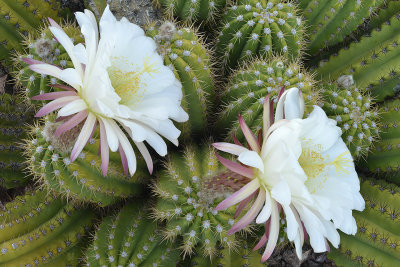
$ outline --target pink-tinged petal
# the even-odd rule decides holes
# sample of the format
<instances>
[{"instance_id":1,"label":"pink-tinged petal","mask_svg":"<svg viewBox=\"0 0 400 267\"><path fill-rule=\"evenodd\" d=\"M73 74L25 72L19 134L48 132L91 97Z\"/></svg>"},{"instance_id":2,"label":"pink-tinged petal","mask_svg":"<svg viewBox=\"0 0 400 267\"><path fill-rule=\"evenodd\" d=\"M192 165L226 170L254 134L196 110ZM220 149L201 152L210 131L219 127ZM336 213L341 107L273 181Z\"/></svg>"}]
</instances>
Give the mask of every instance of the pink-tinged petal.
<instances>
[{"instance_id":1,"label":"pink-tinged petal","mask_svg":"<svg viewBox=\"0 0 400 267\"><path fill-rule=\"evenodd\" d=\"M107 140L106 131L103 123L100 119L99 121L100 129L100 146L102 165L102 172L103 176L106 176L108 170L109 160L109 149Z\"/></svg>"},{"instance_id":2,"label":"pink-tinged petal","mask_svg":"<svg viewBox=\"0 0 400 267\"><path fill-rule=\"evenodd\" d=\"M264 190L260 190L258 195L256 199L251 207L245 215L235 224L232 227L228 232L227 235L231 235L241 230L248 225L255 219L259 212L262 208L263 204L265 201L265 192Z\"/></svg>"},{"instance_id":3,"label":"pink-tinged petal","mask_svg":"<svg viewBox=\"0 0 400 267\"><path fill-rule=\"evenodd\" d=\"M237 173L241 175L249 178L253 178L254 177L254 173L252 169L248 168L237 163L231 161L223 157L216 153L216 156L217 158L221 163L222 164L230 170Z\"/></svg>"},{"instance_id":4,"label":"pink-tinged petal","mask_svg":"<svg viewBox=\"0 0 400 267\"><path fill-rule=\"evenodd\" d=\"M117 124L115 121L111 120L109 121L110 123L112 128L111 130L116 134L122 148L125 154L128 167L130 175L133 176L133 175L136 171L136 163L137 165L135 153L130 142L125 134ZM109 133L106 126L107 135L108 137Z\"/></svg>"},{"instance_id":5,"label":"pink-tinged petal","mask_svg":"<svg viewBox=\"0 0 400 267\"><path fill-rule=\"evenodd\" d=\"M66 97L62 97L52 101L44 106L39 110L35 116L36 117L41 117L50 113L58 109L75 100L80 99L78 96L68 96Z\"/></svg>"},{"instance_id":6,"label":"pink-tinged petal","mask_svg":"<svg viewBox=\"0 0 400 267\"><path fill-rule=\"evenodd\" d=\"M96 117L91 113L89 113L87 118L83 126L74 146L71 153L71 161L74 161L79 155L86 144L89 140L96 122Z\"/></svg>"},{"instance_id":7,"label":"pink-tinged petal","mask_svg":"<svg viewBox=\"0 0 400 267\"><path fill-rule=\"evenodd\" d=\"M120 153L121 160L124 172L127 175L129 175L128 164L126 156L124 150L122 148L121 144L119 144L119 149L118 149Z\"/></svg>"},{"instance_id":8,"label":"pink-tinged petal","mask_svg":"<svg viewBox=\"0 0 400 267\"><path fill-rule=\"evenodd\" d=\"M279 235L280 223L280 218L278 208L278 206L275 200L271 199L272 203L272 210L271 215L270 228L268 240L265 251L263 253L261 261L264 262L271 256L276 246L278 239Z\"/></svg>"},{"instance_id":9,"label":"pink-tinged petal","mask_svg":"<svg viewBox=\"0 0 400 267\"><path fill-rule=\"evenodd\" d=\"M241 189L234 193L219 204L216 208L216 210L223 210L240 202L245 199L251 195L257 190L259 189L260 185L258 179L254 179L241 188Z\"/></svg>"},{"instance_id":10,"label":"pink-tinged petal","mask_svg":"<svg viewBox=\"0 0 400 267\"><path fill-rule=\"evenodd\" d=\"M258 137L257 140L258 138L258 143L261 148L263 141L263 132L261 128L258 133Z\"/></svg>"},{"instance_id":11,"label":"pink-tinged petal","mask_svg":"<svg viewBox=\"0 0 400 267\"><path fill-rule=\"evenodd\" d=\"M232 136L233 140L236 145L240 146L244 147L243 146L240 142L241 141L237 141L239 140L237 139L235 134L232 134Z\"/></svg>"},{"instance_id":12,"label":"pink-tinged petal","mask_svg":"<svg viewBox=\"0 0 400 267\"><path fill-rule=\"evenodd\" d=\"M236 210L234 216L235 220L238 217L243 210L249 203L253 198L255 196L256 192L255 192L248 197L242 201L241 201Z\"/></svg>"},{"instance_id":13,"label":"pink-tinged petal","mask_svg":"<svg viewBox=\"0 0 400 267\"><path fill-rule=\"evenodd\" d=\"M238 156L243 152L248 151L248 149L238 145L229 143L221 142L217 143L213 143L212 145L217 149L221 151L225 152Z\"/></svg>"},{"instance_id":14,"label":"pink-tinged petal","mask_svg":"<svg viewBox=\"0 0 400 267\"><path fill-rule=\"evenodd\" d=\"M62 28L57 22L52 19L53 18L48 17L49 22L52 27L56 27L57 28L62 29Z\"/></svg>"},{"instance_id":15,"label":"pink-tinged petal","mask_svg":"<svg viewBox=\"0 0 400 267\"><path fill-rule=\"evenodd\" d=\"M260 147L258 143L257 139L251 131L247 124L245 122L242 116L239 113L239 123L242 131L251 149L257 152L258 154L260 151Z\"/></svg>"},{"instance_id":16,"label":"pink-tinged petal","mask_svg":"<svg viewBox=\"0 0 400 267\"><path fill-rule=\"evenodd\" d=\"M139 150L139 151L142 155L146 163L150 174L154 173L153 172L153 162L150 154L147 148L143 142L135 142L136 145Z\"/></svg>"},{"instance_id":17,"label":"pink-tinged petal","mask_svg":"<svg viewBox=\"0 0 400 267\"><path fill-rule=\"evenodd\" d=\"M76 100L71 102L67 104L58 111L58 116L66 117L88 109L87 102L82 99L78 99Z\"/></svg>"},{"instance_id":18,"label":"pink-tinged petal","mask_svg":"<svg viewBox=\"0 0 400 267\"><path fill-rule=\"evenodd\" d=\"M270 230L270 220L268 220L265 224L265 232L264 234L256 245L253 249L253 251L260 249L263 245L264 246L268 239Z\"/></svg>"},{"instance_id":19,"label":"pink-tinged petal","mask_svg":"<svg viewBox=\"0 0 400 267\"><path fill-rule=\"evenodd\" d=\"M44 64L40 63L42 64L33 64L28 67L31 69L31 70L40 74L48 75L53 76L57 78L61 78L60 77L62 70L61 68L50 64Z\"/></svg>"},{"instance_id":20,"label":"pink-tinged petal","mask_svg":"<svg viewBox=\"0 0 400 267\"><path fill-rule=\"evenodd\" d=\"M46 63L41 61L29 58L22 58L21 60L26 63L30 65L37 64L46 64Z\"/></svg>"},{"instance_id":21,"label":"pink-tinged petal","mask_svg":"<svg viewBox=\"0 0 400 267\"><path fill-rule=\"evenodd\" d=\"M47 93L35 96L32 97L32 100L52 100L63 97L68 96L77 96L76 92L68 91L64 91L60 92L55 92Z\"/></svg>"},{"instance_id":22,"label":"pink-tinged petal","mask_svg":"<svg viewBox=\"0 0 400 267\"><path fill-rule=\"evenodd\" d=\"M63 90L72 91L77 91L74 88L66 85L58 84L50 84L49 86L51 87L58 88Z\"/></svg>"},{"instance_id":23,"label":"pink-tinged petal","mask_svg":"<svg viewBox=\"0 0 400 267\"><path fill-rule=\"evenodd\" d=\"M261 211L256 219L256 223L259 224L264 223L270 219L271 212L272 210L271 199L269 191L266 188L265 190L264 188L266 197L263 209Z\"/></svg>"},{"instance_id":24,"label":"pink-tinged petal","mask_svg":"<svg viewBox=\"0 0 400 267\"><path fill-rule=\"evenodd\" d=\"M73 128L87 118L88 114L87 110L79 112L66 122L59 126L56 131L55 134L56 137L60 136L61 134Z\"/></svg>"},{"instance_id":25,"label":"pink-tinged petal","mask_svg":"<svg viewBox=\"0 0 400 267\"><path fill-rule=\"evenodd\" d=\"M278 101L279 101L285 91L285 86L283 86L280 91L278 95Z\"/></svg>"}]
</instances>

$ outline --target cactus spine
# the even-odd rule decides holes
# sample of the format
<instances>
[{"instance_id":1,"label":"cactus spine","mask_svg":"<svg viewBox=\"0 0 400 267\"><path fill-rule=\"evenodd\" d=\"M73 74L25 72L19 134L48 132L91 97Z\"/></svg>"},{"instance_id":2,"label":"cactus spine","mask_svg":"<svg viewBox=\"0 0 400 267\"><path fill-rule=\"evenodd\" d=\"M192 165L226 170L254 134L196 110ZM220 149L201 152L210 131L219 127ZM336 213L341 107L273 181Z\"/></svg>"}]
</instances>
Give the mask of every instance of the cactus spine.
<instances>
[{"instance_id":1,"label":"cactus spine","mask_svg":"<svg viewBox=\"0 0 400 267\"><path fill-rule=\"evenodd\" d=\"M20 41L24 40L22 36L28 36L29 33L34 34L48 16L60 22L59 14L60 8L60 2L53 0L44 1L42 0L1 0L0 5L0 60L9 60L11 54L10 52L22 51L23 48Z\"/></svg>"},{"instance_id":2,"label":"cactus spine","mask_svg":"<svg viewBox=\"0 0 400 267\"><path fill-rule=\"evenodd\" d=\"M36 190L21 197L17 197L14 201L7 203L0 215L0 265L5 266L54 266L55 262L60 262L68 266L77 266L86 233L92 226L93 214L90 209L85 209L79 208L71 203L68 204L64 201L45 191Z\"/></svg>"},{"instance_id":3,"label":"cactus spine","mask_svg":"<svg viewBox=\"0 0 400 267\"><path fill-rule=\"evenodd\" d=\"M374 106L374 101L365 93L354 85L352 85L346 88L341 88L335 83L324 84L321 91L323 99L323 109L330 118L336 120L338 125L342 130L342 137L346 144L349 148L353 157L356 158L367 154L373 142L377 140L379 135L379 119L378 112ZM342 78L346 78L346 76L342 76Z\"/></svg>"},{"instance_id":4,"label":"cactus spine","mask_svg":"<svg viewBox=\"0 0 400 267\"><path fill-rule=\"evenodd\" d=\"M355 83L361 88L367 88L378 102L383 101L386 97L394 95L399 89L399 51L400 35L398 31L400 24L400 17L396 15L390 19L389 23L382 24L380 29L373 30L369 36L362 37L359 42L352 43L347 49L343 49L326 60L321 61L320 66L316 69L319 76L324 79L328 78L335 79L342 75L353 75Z\"/></svg>"},{"instance_id":5,"label":"cactus spine","mask_svg":"<svg viewBox=\"0 0 400 267\"><path fill-rule=\"evenodd\" d=\"M189 115L190 120L180 126L184 136L187 137L190 135L203 133L207 128L207 115L209 111L209 105L214 101L214 85L211 71L212 67L210 54L203 42L201 37L197 34L195 30L188 28L176 28L174 24L170 22L165 22L158 28L151 26L146 33L153 38L158 43L158 50L164 59L164 64L170 67L174 72L177 79L181 81L183 94L182 106Z\"/></svg>"},{"instance_id":6,"label":"cactus spine","mask_svg":"<svg viewBox=\"0 0 400 267\"><path fill-rule=\"evenodd\" d=\"M0 94L0 186L3 186L8 189L24 185L30 178L25 174L24 169L27 167L23 158L23 150L20 145L23 139L27 137L26 123L33 119L33 113L31 109L27 108L20 98L6 93Z\"/></svg>"},{"instance_id":7,"label":"cactus spine","mask_svg":"<svg viewBox=\"0 0 400 267\"><path fill-rule=\"evenodd\" d=\"M193 147L187 149L184 156L171 155L170 159L166 164L166 169L160 176L158 183L154 185L154 194L158 196L159 200L154 208L153 214L155 218L161 221L166 221L166 228L164 232L165 239L175 240L178 236L182 236L181 247L183 251L184 255L193 253L195 246L206 256L211 257L216 253L216 246L219 241L222 245L231 248L235 246L235 240L234 236L227 236L227 232L234 222L234 209L231 208L224 211L216 211L215 208L218 203L223 200L225 195L233 192L232 189L235 184L229 185L218 185L220 172L223 171L218 162L213 149L208 148L201 150ZM228 174L223 180L232 181Z\"/></svg>"},{"instance_id":8,"label":"cactus spine","mask_svg":"<svg viewBox=\"0 0 400 267\"><path fill-rule=\"evenodd\" d=\"M147 173L141 171L144 163L138 162L138 169L134 177L129 177L123 174L120 158L115 152L110 153L110 166L109 171L106 177L103 176L101 170L101 160L98 154L99 142L97 138L97 132L85 147L78 159L73 162L70 161L70 151L80 130L79 125L58 137L54 137L54 133L59 125L48 121L44 127L34 127L32 131L31 137L26 143L26 153L31 173L47 188L57 193L79 201L88 201L103 206L109 205L123 198L133 195L139 194L143 188L139 181L144 177L147 177Z\"/></svg>"},{"instance_id":9,"label":"cactus spine","mask_svg":"<svg viewBox=\"0 0 400 267\"><path fill-rule=\"evenodd\" d=\"M382 3L384 3L384 0L373 0L369 1L353 0L323 0L315 1L308 0L306 1L301 1L300 7L304 9L303 13L307 26L308 37L309 41L307 45L307 51L312 55L313 55L327 47L335 45L343 41L345 37L355 30L356 30L359 25L374 12L375 12Z\"/></svg>"},{"instance_id":10,"label":"cactus spine","mask_svg":"<svg viewBox=\"0 0 400 267\"><path fill-rule=\"evenodd\" d=\"M382 181L365 180L361 185L361 193L365 199L366 205L365 210L361 212L355 211L353 215L357 223L358 230L356 236L349 236L344 234L340 234L341 244L339 249L335 249L327 256L334 260L337 265L348 266L398 266L400 262L399 252L400 234L397 222L399 218L400 200L399 187Z\"/></svg>"},{"instance_id":11,"label":"cactus spine","mask_svg":"<svg viewBox=\"0 0 400 267\"><path fill-rule=\"evenodd\" d=\"M160 230L156 223L146 218L146 213L135 203L131 203L124 206L117 216L107 217L99 227L94 237L94 241L86 253L86 259L89 266L126 266L128 267L163 266L167 267L174 266L179 258L179 255L172 245L161 241Z\"/></svg>"},{"instance_id":12,"label":"cactus spine","mask_svg":"<svg viewBox=\"0 0 400 267\"><path fill-rule=\"evenodd\" d=\"M226 132L226 128L230 131L229 138L235 131L239 135L238 138L242 138L241 131L237 131L239 124L237 120L238 112L242 115L248 125L255 132L262 128L262 117L263 103L266 96L270 94L271 98L276 102L279 93L284 86L287 90L293 87L299 88L303 93L306 104L306 113L310 113L318 100L318 92L312 91L313 79L311 75L304 72L301 66L297 63L288 63L284 58L278 57L273 57L267 61L261 60L257 60L249 63L247 67L237 71L230 77L228 85L221 95L221 100L226 104L219 115L217 126L221 132Z\"/></svg>"},{"instance_id":13,"label":"cactus spine","mask_svg":"<svg viewBox=\"0 0 400 267\"><path fill-rule=\"evenodd\" d=\"M291 60L296 60L300 54L303 42L302 36L303 28L301 17L297 17L297 12L296 8L292 3L276 0L271 1L261 0L239 0L236 4L232 5L223 16L223 23L217 40L216 51L217 55L223 63L225 67L234 69L237 65L245 60L256 56L265 55L269 56L273 53L281 54Z\"/></svg>"}]
</instances>

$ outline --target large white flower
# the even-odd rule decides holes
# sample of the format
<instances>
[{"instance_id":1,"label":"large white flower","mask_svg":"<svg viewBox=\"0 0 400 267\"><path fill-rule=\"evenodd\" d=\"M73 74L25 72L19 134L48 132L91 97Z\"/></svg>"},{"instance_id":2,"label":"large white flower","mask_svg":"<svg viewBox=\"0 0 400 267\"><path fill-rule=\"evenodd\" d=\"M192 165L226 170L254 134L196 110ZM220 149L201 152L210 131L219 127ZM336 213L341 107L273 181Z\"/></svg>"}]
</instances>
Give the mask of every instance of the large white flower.
<instances>
[{"instance_id":1,"label":"large white flower","mask_svg":"<svg viewBox=\"0 0 400 267\"><path fill-rule=\"evenodd\" d=\"M243 166L219 156L221 162L231 170L242 174L251 180L238 191L219 204L218 209L224 209L237 203L241 202L238 208L242 210L254 196L258 196L247 213L232 228L229 233L231 234L239 230L256 219L256 223L265 223L265 232L256 249L267 243L262 259L264 261L270 257L276 245L279 232L280 215L282 211L287 223L287 235L289 240L295 243L297 255L300 259L302 255L302 247L306 233L315 252L324 252L329 248L326 239L335 247L339 246L340 238L336 228L347 234L355 234L357 229L356 222L352 215L352 209L363 210L365 203L359 192L360 188L359 181L350 152L341 138L341 131L334 120L329 119L321 108L316 106L308 118L302 119L304 108L304 102L297 88L293 88L283 93L277 105L274 124L272 113L272 102L266 99L264 109L264 118L263 141L256 138L251 132L241 117L239 118L241 127L251 149L245 148L239 144L217 143L213 145L218 149L238 156L238 160Z\"/></svg>"},{"instance_id":2,"label":"large white flower","mask_svg":"<svg viewBox=\"0 0 400 267\"><path fill-rule=\"evenodd\" d=\"M98 123L100 127L101 153L103 174L105 175L108 167L109 149L114 152L119 150L125 171L133 175L136 169L136 158L130 142L125 133L129 135L146 161L150 172L152 172L152 160L144 142L145 141L159 154L163 156L167 154L167 147L161 135L177 146L180 132L174 125L171 119L179 122L187 121L188 116L180 105L182 96L181 85L169 68L163 65L163 61L156 51L156 44L151 38L144 36L144 31L138 26L123 18L118 22L107 6L100 20L100 33L94 14L89 11L75 13L85 40L85 45L81 44L75 45L58 24L51 20L49 28L57 41L61 43L70 57L75 68L62 69L56 66L28 59L24 59L33 71L58 78L70 86L60 85L51 85L65 91L43 94L33 98L37 100L53 100L42 108L35 116L43 116L58 109L58 116L69 118L65 123L60 126L56 133L58 135L85 121L80 134L71 153L71 160L76 159L92 134Z\"/></svg>"}]
</instances>

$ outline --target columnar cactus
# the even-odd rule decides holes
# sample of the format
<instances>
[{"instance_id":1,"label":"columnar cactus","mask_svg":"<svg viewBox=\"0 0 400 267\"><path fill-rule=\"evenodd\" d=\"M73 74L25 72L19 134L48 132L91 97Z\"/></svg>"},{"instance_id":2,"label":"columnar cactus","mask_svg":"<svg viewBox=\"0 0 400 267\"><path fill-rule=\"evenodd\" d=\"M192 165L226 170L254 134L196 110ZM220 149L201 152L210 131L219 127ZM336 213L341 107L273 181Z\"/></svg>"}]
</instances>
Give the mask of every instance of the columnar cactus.
<instances>
[{"instance_id":1,"label":"columnar cactus","mask_svg":"<svg viewBox=\"0 0 400 267\"><path fill-rule=\"evenodd\" d=\"M22 186L29 180L29 176L25 174L24 169L27 167L23 158L23 150L21 146L22 140L27 137L26 123L33 119L33 111L25 105L21 99L13 95L5 93L0 94L0 186L3 186L9 189L15 187Z\"/></svg>"},{"instance_id":2,"label":"columnar cactus","mask_svg":"<svg viewBox=\"0 0 400 267\"><path fill-rule=\"evenodd\" d=\"M60 199L46 191L37 190L17 198L6 205L0 213L0 265L5 266L56 266L55 263L61 263L65 266L78 266L79 260L84 244L85 236L91 227L94 216L93 212L88 208L79 208L73 204Z\"/></svg>"},{"instance_id":3,"label":"columnar cactus","mask_svg":"<svg viewBox=\"0 0 400 267\"><path fill-rule=\"evenodd\" d=\"M291 60L296 60L299 56L301 52L303 43L303 23L300 17L297 16L297 10L294 4L285 1L275 0L271 1L261 0L239 0L238 2L229 7L223 17L223 21L217 41L216 50L217 55L225 67L230 68L236 68L239 63L250 58L262 55L266 55L270 56L273 53L281 54Z\"/></svg>"},{"instance_id":4,"label":"columnar cactus","mask_svg":"<svg viewBox=\"0 0 400 267\"><path fill-rule=\"evenodd\" d=\"M306 27L308 35L307 52L313 55L327 47L335 45L344 40L345 37L355 30L367 18L375 12L382 3L386 2L383 0L373 0L369 1L353 0L320 0L316 1L312 0L300 0L300 6L303 10L303 15L305 19L307 27Z\"/></svg>"},{"instance_id":5,"label":"columnar cactus","mask_svg":"<svg viewBox=\"0 0 400 267\"><path fill-rule=\"evenodd\" d=\"M2 0L0 3L0 60L8 60L12 54L14 52L23 50L21 43L23 36L28 36L30 33L35 34L37 30L48 16L57 20L61 20L59 11L61 11L60 4L57 0L49 0L45 1L41 0Z\"/></svg>"},{"instance_id":6,"label":"columnar cactus","mask_svg":"<svg viewBox=\"0 0 400 267\"><path fill-rule=\"evenodd\" d=\"M233 225L235 211L231 208L224 211L216 211L215 208L219 202L223 200L226 195L232 193L235 186L235 182L221 184L218 178L224 176L223 180L232 181L235 177L230 178L229 173L221 173L222 169L219 164L214 150L209 148L201 149L192 147L187 149L183 157L176 154L171 155L170 159L166 164L166 170L160 175L158 183L154 185L154 194L159 198L153 212L154 217L159 220L166 222L166 228L164 231L164 237L169 240L175 240L178 236L182 236L180 247L183 251L184 255L192 253L195 247L206 256L211 257L216 253L216 246L219 241L221 245L231 248L235 246L235 240L234 235L227 235L229 229Z\"/></svg>"},{"instance_id":7,"label":"columnar cactus","mask_svg":"<svg viewBox=\"0 0 400 267\"><path fill-rule=\"evenodd\" d=\"M38 35L29 35L24 42L25 53L18 53L14 60L14 69L13 76L18 86L26 98L26 101L36 106L42 105L44 101L32 101L31 98L37 95L57 90L58 89L49 85L60 83L56 78L36 73L29 68L29 64L23 61L27 59L37 60L56 65L65 68L73 67L73 65L63 46L54 39L50 30L46 27L41 30ZM82 40L80 29L72 24L66 24L61 27L76 43L84 41Z\"/></svg>"},{"instance_id":8,"label":"columnar cactus","mask_svg":"<svg viewBox=\"0 0 400 267\"><path fill-rule=\"evenodd\" d=\"M348 48L340 50L337 54L332 55L328 60L321 61L319 66L316 70L319 77L326 78L336 79L342 75L353 75L355 83L361 88L366 88L370 91L372 96L379 102L384 100L387 96L392 96L399 91L398 81L400 72L399 66L400 58L399 54L400 34L398 30L400 23L399 17L396 15L390 19L389 23L383 23L380 28L372 31L370 35L362 37L360 41L352 43Z\"/></svg>"},{"instance_id":9,"label":"columnar cactus","mask_svg":"<svg viewBox=\"0 0 400 267\"><path fill-rule=\"evenodd\" d=\"M35 126L32 130L31 137L26 143L26 154L28 158L28 162L31 173L47 188L57 193L79 201L88 201L103 206L109 205L123 198L140 193L143 189L140 183L141 179L147 177L147 169L143 169L144 162L139 161L137 170L133 178L124 174L119 155L114 152L110 153L109 171L105 177L102 175L101 166L101 159L98 154L99 146L98 133L96 132L84 149L80 156L72 163L70 159L70 153L77 137L80 131L79 125L57 137L55 133L59 123L47 122L44 127Z\"/></svg>"},{"instance_id":10,"label":"columnar cactus","mask_svg":"<svg viewBox=\"0 0 400 267\"><path fill-rule=\"evenodd\" d=\"M368 28L371 29L380 28L382 24L386 23L389 24L389 20L395 15L399 16L400 8L400 1L396 0L392 1L386 1L386 3L382 4L379 9L374 16L370 17L370 21L367 24Z\"/></svg>"},{"instance_id":11,"label":"columnar cactus","mask_svg":"<svg viewBox=\"0 0 400 267\"><path fill-rule=\"evenodd\" d=\"M371 146L372 142L376 141L379 135L379 119L378 112L374 106L374 100L367 94L365 94L363 90L352 84L346 85L344 88L339 85L342 81L347 79L351 80L351 76L342 76L338 81L330 84L326 83L322 85L322 89L321 91L323 99L322 107L328 116L332 119L336 120L338 125L342 130L342 137L346 144L349 148L354 158L359 158L359 157L367 154Z\"/></svg>"},{"instance_id":12,"label":"columnar cactus","mask_svg":"<svg viewBox=\"0 0 400 267\"><path fill-rule=\"evenodd\" d=\"M382 129L379 141L375 143L374 147L369 154L365 162L363 161L359 162L372 172L376 174L382 174L387 178L397 184L400 184L400 126L400 119L399 115L400 107L400 101L399 99L385 103L381 108L381 119Z\"/></svg>"},{"instance_id":13,"label":"columnar cactus","mask_svg":"<svg viewBox=\"0 0 400 267\"><path fill-rule=\"evenodd\" d=\"M189 23L193 22L202 23L204 22L208 24L215 22L216 18L220 16L224 7L225 7L227 0L163 0L155 0L156 3L163 8L165 15L170 18L175 17L179 18L181 20Z\"/></svg>"},{"instance_id":14,"label":"columnar cactus","mask_svg":"<svg viewBox=\"0 0 400 267\"><path fill-rule=\"evenodd\" d=\"M92 244L86 253L86 259L88 266L120 266L133 267L162 266L166 267L175 266L179 258L179 253L172 245L161 241L160 230L156 223L146 218L147 215L137 203L126 204L116 216L109 217L104 220L97 230Z\"/></svg>"},{"instance_id":15,"label":"columnar cactus","mask_svg":"<svg viewBox=\"0 0 400 267\"><path fill-rule=\"evenodd\" d=\"M226 104L219 115L218 121L216 124L220 132L226 133L229 129L229 137L234 133L240 134L237 118L239 112L253 131L257 131L262 128L262 117L263 105L265 97L269 94L276 103L280 91L284 88L289 89L293 87L299 88L302 92L304 96L306 107L306 113L310 113L315 105L318 101L318 92L312 89L314 82L311 75L303 71L302 67L297 63L288 63L284 58L278 57L273 57L267 61L261 60L257 60L250 63L244 68L235 72L229 79L229 83L221 95L221 100Z\"/></svg>"},{"instance_id":16,"label":"columnar cactus","mask_svg":"<svg viewBox=\"0 0 400 267\"><path fill-rule=\"evenodd\" d=\"M357 223L358 230L355 236L340 234L340 238L341 244L339 249L333 249L328 255L329 258L333 259L338 266L399 266L400 262L399 250L400 238L400 233L398 225L400 202L399 187L392 184L388 184L382 181L365 180L361 185L361 191L366 203L366 207L364 211L360 212L357 211L353 213Z\"/></svg>"},{"instance_id":17,"label":"columnar cactus","mask_svg":"<svg viewBox=\"0 0 400 267\"><path fill-rule=\"evenodd\" d=\"M207 116L210 110L210 103L212 103L215 97L213 80L211 71L212 67L210 53L203 42L201 36L194 30L190 28L176 28L174 24L170 22L165 22L159 27L151 26L146 33L158 43L158 50L164 59L164 64L170 67L174 72L176 77L182 84L183 97L182 106L189 115L190 120L180 125L184 136L202 133L207 129Z\"/></svg>"}]
</instances>

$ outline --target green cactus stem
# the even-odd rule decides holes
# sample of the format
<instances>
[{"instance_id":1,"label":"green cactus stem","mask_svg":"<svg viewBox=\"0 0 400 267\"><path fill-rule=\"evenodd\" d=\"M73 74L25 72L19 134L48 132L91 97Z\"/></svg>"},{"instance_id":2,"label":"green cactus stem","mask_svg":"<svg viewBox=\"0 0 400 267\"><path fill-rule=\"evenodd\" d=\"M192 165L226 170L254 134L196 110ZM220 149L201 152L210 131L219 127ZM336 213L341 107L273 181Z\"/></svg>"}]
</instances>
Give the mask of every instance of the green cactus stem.
<instances>
[{"instance_id":1,"label":"green cactus stem","mask_svg":"<svg viewBox=\"0 0 400 267\"><path fill-rule=\"evenodd\" d=\"M303 23L300 17L297 16L297 10L294 4L285 1L275 0L271 1L261 0L240 0L228 8L223 17L223 21L217 41L216 50L217 56L226 68L235 69L241 62L258 56L265 55L269 56L273 53L281 54L290 60L295 60L300 56L303 44Z\"/></svg>"},{"instance_id":2,"label":"green cactus stem","mask_svg":"<svg viewBox=\"0 0 400 267\"><path fill-rule=\"evenodd\" d=\"M301 66L297 62L289 63L282 57L274 57L266 61L262 60L258 60L251 62L244 68L233 73L229 80L228 84L222 93L220 98L225 104L219 115L216 125L219 132L224 133L230 138L234 132L238 134L238 138L242 139L241 131L236 131L240 128L237 118L239 112L252 130L256 132L262 128L262 113L264 100L268 93L275 103L280 92L283 87L287 89L294 87L298 88L302 91L306 105L306 114L310 113L313 109L313 105L317 104L319 93L312 89L314 82L312 76L303 70Z\"/></svg>"},{"instance_id":3,"label":"green cactus stem","mask_svg":"<svg viewBox=\"0 0 400 267\"><path fill-rule=\"evenodd\" d=\"M340 239L341 243L339 249L334 249L327 255L330 259L334 260L336 265L341 266L400 266L399 246L400 242L400 233L398 225L400 205L400 200L399 187L382 181L366 180L361 185L361 193L365 200L366 204L365 210L361 212L355 211L353 215L356 220L358 229L356 236L350 236L340 233Z\"/></svg>"},{"instance_id":4,"label":"green cactus stem","mask_svg":"<svg viewBox=\"0 0 400 267\"><path fill-rule=\"evenodd\" d=\"M19 97L5 93L0 94L0 185L8 189L25 185L30 178L23 170L27 167L24 161L23 154L23 150L20 145L27 136L27 132L28 130L26 124L33 120L33 110L27 107Z\"/></svg>"},{"instance_id":5,"label":"green cactus stem","mask_svg":"<svg viewBox=\"0 0 400 267\"><path fill-rule=\"evenodd\" d=\"M162 241L160 229L156 223L146 218L147 215L141 207L136 203L130 203L123 207L117 215L106 218L98 228L94 237L94 241L86 253L87 266L109 266L144 267L151 266L165 267L174 266L179 259L179 253L172 245Z\"/></svg>"},{"instance_id":6,"label":"green cactus stem","mask_svg":"<svg viewBox=\"0 0 400 267\"><path fill-rule=\"evenodd\" d=\"M164 64L170 67L173 71L177 79L181 81L183 94L182 105L186 112L189 114L190 120L180 126L183 136L187 137L190 135L203 133L207 128L207 118L210 111L210 106L214 101L215 97L214 88L214 84L212 76L212 66L210 53L197 31L191 28L179 27L177 28L174 23L168 22L164 22L160 27L150 26L148 29L147 34L155 40L158 45L158 50L164 59Z\"/></svg>"},{"instance_id":7,"label":"green cactus stem","mask_svg":"<svg viewBox=\"0 0 400 267\"><path fill-rule=\"evenodd\" d=\"M65 266L77 266L81 255L81 250L84 246L85 236L92 225L94 214L89 208L80 208L73 204L58 198L46 191L36 190L19 197L8 203L0 213L0 265L5 266L55 266L56 262L61 263Z\"/></svg>"},{"instance_id":8,"label":"green cactus stem","mask_svg":"<svg viewBox=\"0 0 400 267\"><path fill-rule=\"evenodd\" d=\"M31 138L26 141L26 153L30 170L37 180L45 187L56 193L78 201L82 201L94 203L100 206L106 206L126 197L140 194L143 189L142 180L148 176L148 172L143 161L138 159L137 171L134 176L130 177L124 174L119 154L115 152L110 153L109 171L105 177L102 175L101 166L101 159L98 154L99 148L98 132L95 132L94 136L85 147L80 156L72 163L70 159L70 152L80 131L80 125L64 133L58 138L54 134L59 124L47 121L44 127L37 126L32 129Z\"/></svg>"},{"instance_id":9,"label":"green cactus stem","mask_svg":"<svg viewBox=\"0 0 400 267\"><path fill-rule=\"evenodd\" d=\"M215 155L215 151L209 147L202 149L192 147L187 149L184 155L172 154L166 165L166 169L160 174L159 181L153 187L153 192L158 197L158 201L153 211L153 216L157 219L166 223L166 228L164 231L164 238L171 240L176 240L178 236L182 237L179 242L180 248L185 256L192 253L196 247L206 257L213 257L216 253L216 246L218 242L222 245L232 249L235 245L235 235L227 236L227 232L234 223L234 215L235 211L232 207L224 211L216 211L215 208L227 195L232 193L239 186L233 177L226 173L220 173L225 170L221 168ZM219 179L221 176L225 183L221 183ZM237 178L239 182L241 178Z\"/></svg>"},{"instance_id":10,"label":"green cactus stem","mask_svg":"<svg viewBox=\"0 0 400 267\"><path fill-rule=\"evenodd\" d=\"M361 89L352 84L346 84L348 80L352 81L352 76L342 76L337 82L329 83L324 83L322 86L321 93L323 100L322 107L329 117L337 121L337 125L342 129L342 137L346 144L349 148L353 157L358 158L367 154L371 147L372 143L378 139L379 135L379 115L372 98Z\"/></svg>"}]
</instances>

